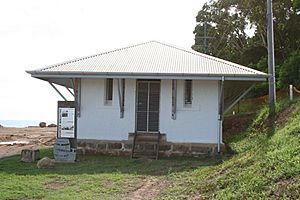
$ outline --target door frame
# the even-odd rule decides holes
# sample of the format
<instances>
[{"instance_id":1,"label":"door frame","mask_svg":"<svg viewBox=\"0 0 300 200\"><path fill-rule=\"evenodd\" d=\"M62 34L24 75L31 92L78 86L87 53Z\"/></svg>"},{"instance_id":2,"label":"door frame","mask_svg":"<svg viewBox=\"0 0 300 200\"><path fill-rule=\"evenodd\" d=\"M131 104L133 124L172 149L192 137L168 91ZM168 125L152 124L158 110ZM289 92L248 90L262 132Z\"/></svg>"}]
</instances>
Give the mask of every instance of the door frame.
<instances>
[{"instance_id":1,"label":"door frame","mask_svg":"<svg viewBox=\"0 0 300 200\"><path fill-rule=\"evenodd\" d=\"M159 79L136 79L136 83L135 98L135 132L144 133L158 133L160 130L160 116L161 96L161 80ZM158 123L158 131L137 131L137 122L138 102L138 83L140 82L147 82L145 83L155 82L159 83L159 98L158 115L159 116ZM149 103L149 94L148 96L148 105ZM147 128L148 126L148 121L147 123Z\"/></svg>"}]
</instances>

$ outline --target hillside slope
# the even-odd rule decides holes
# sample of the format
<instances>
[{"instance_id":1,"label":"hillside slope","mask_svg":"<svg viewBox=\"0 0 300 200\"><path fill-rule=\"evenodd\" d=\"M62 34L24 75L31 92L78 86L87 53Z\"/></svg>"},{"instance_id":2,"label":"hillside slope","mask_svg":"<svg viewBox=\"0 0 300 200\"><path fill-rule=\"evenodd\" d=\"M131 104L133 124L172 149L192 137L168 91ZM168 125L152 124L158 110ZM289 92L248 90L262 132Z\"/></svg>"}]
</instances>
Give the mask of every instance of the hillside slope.
<instances>
[{"instance_id":1,"label":"hillside slope","mask_svg":"<svg viewBox=\"0 0 300 200\"><path fill-rule=\"evenodd\" d=\"M300 102L288 103L286 102L277 104L275 120L276 128L271 128L271 119L268 119L268 107L262 108L248 128L241 133L227 138L228 145L234 150L235 154L224 158L220 163L214 166L202 167L186 173L174 175L178 182L168 189L161 195L160 199L300 199Z\"/></svg>"}]
</instances>

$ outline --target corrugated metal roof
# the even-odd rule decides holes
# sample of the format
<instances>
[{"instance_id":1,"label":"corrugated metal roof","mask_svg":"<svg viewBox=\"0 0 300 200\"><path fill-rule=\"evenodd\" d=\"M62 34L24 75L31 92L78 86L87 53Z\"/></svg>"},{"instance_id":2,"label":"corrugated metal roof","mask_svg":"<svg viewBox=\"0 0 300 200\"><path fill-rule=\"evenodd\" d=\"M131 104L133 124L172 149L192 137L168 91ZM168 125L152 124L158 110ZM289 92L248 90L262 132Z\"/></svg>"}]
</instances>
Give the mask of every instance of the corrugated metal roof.
<instances>
[{"instance_id":1,"label":"corrugated metal roof","mask_svg":"<svg viewBox=\"0 0 300 200\"><path fill-rule=\"evenodd\" d=\"M144 43L135 45L115 50L69 61L32 71L28 71L28 73L37 75L48 74L57 74L61 75L66 74L76 74L80 73L85 74L130 74L133 76L136 74L142 74L147 76L147 74L168 75L182 75L187 74L197 76L209 76L218 75L244 77L242 76L255 77L267 77L267 74L261 72L247 67L217 58L191 50L188 50L171 45L155 41L151 41Z\"/></svg>"}]
</instances>

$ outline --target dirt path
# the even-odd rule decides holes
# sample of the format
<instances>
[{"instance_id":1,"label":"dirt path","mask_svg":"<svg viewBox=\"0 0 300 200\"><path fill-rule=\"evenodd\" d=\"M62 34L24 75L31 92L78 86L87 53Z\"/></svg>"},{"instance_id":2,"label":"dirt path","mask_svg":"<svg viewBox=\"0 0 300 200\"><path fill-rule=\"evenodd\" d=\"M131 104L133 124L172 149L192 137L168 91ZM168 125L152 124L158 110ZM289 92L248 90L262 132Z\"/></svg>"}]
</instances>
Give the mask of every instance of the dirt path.
<instances>
[{"instance_id":1,"label":"dirt path","mask_svg":"<svg viewBox=\"0 0 300 200\"><path fill-rule=\"evenodd\" d=\"M23 150L21 149L35 149L43 147L48 147L52 146L55 140L56 134L56 128L41 128L37 127L29 128L11 128L1 127L0 130L0 143L3 142L11 142L11 144L0 144L0 159L4 157L5 157L18 154ZM22 142L26 142L26 144L14 144L14 141Z\"/></svg>"},{"instance_id":2,"label":"dirt path","mask_svg":"<svg viewBox=\"0 0 300 200\"><path fill-rule=\"evenodd\" d=\"M133 192L128 195L128 199L137 200L151 200L155 198L159 193L160 191L166 187L167 187L168 183L169 182L164 181L155 177L148 176L150 177L143 177L139 185Z\"/></svg>"}]
</instances>

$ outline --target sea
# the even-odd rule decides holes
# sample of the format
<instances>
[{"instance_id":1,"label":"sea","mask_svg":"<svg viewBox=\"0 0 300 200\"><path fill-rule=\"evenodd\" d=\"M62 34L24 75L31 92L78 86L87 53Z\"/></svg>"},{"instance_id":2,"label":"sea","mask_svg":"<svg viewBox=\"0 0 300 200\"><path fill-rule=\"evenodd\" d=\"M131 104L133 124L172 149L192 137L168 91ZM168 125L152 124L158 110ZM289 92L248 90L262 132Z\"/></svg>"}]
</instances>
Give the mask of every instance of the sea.
<instances>
[{"instance_id":1,"label":"sea","mask_svg":"<svg viewBox=\"0 0 300 200\"><path fill-rule=\"evenodd\" d=\"M5 127L11 127L22 128L30 126L39 126L39 123L42 121L34 120L0 120L0 125L1 125ZM58 122L52 121L44 121L48 124L47 125L52 123L56 124Z\"/></svg>"}]
</instances>

